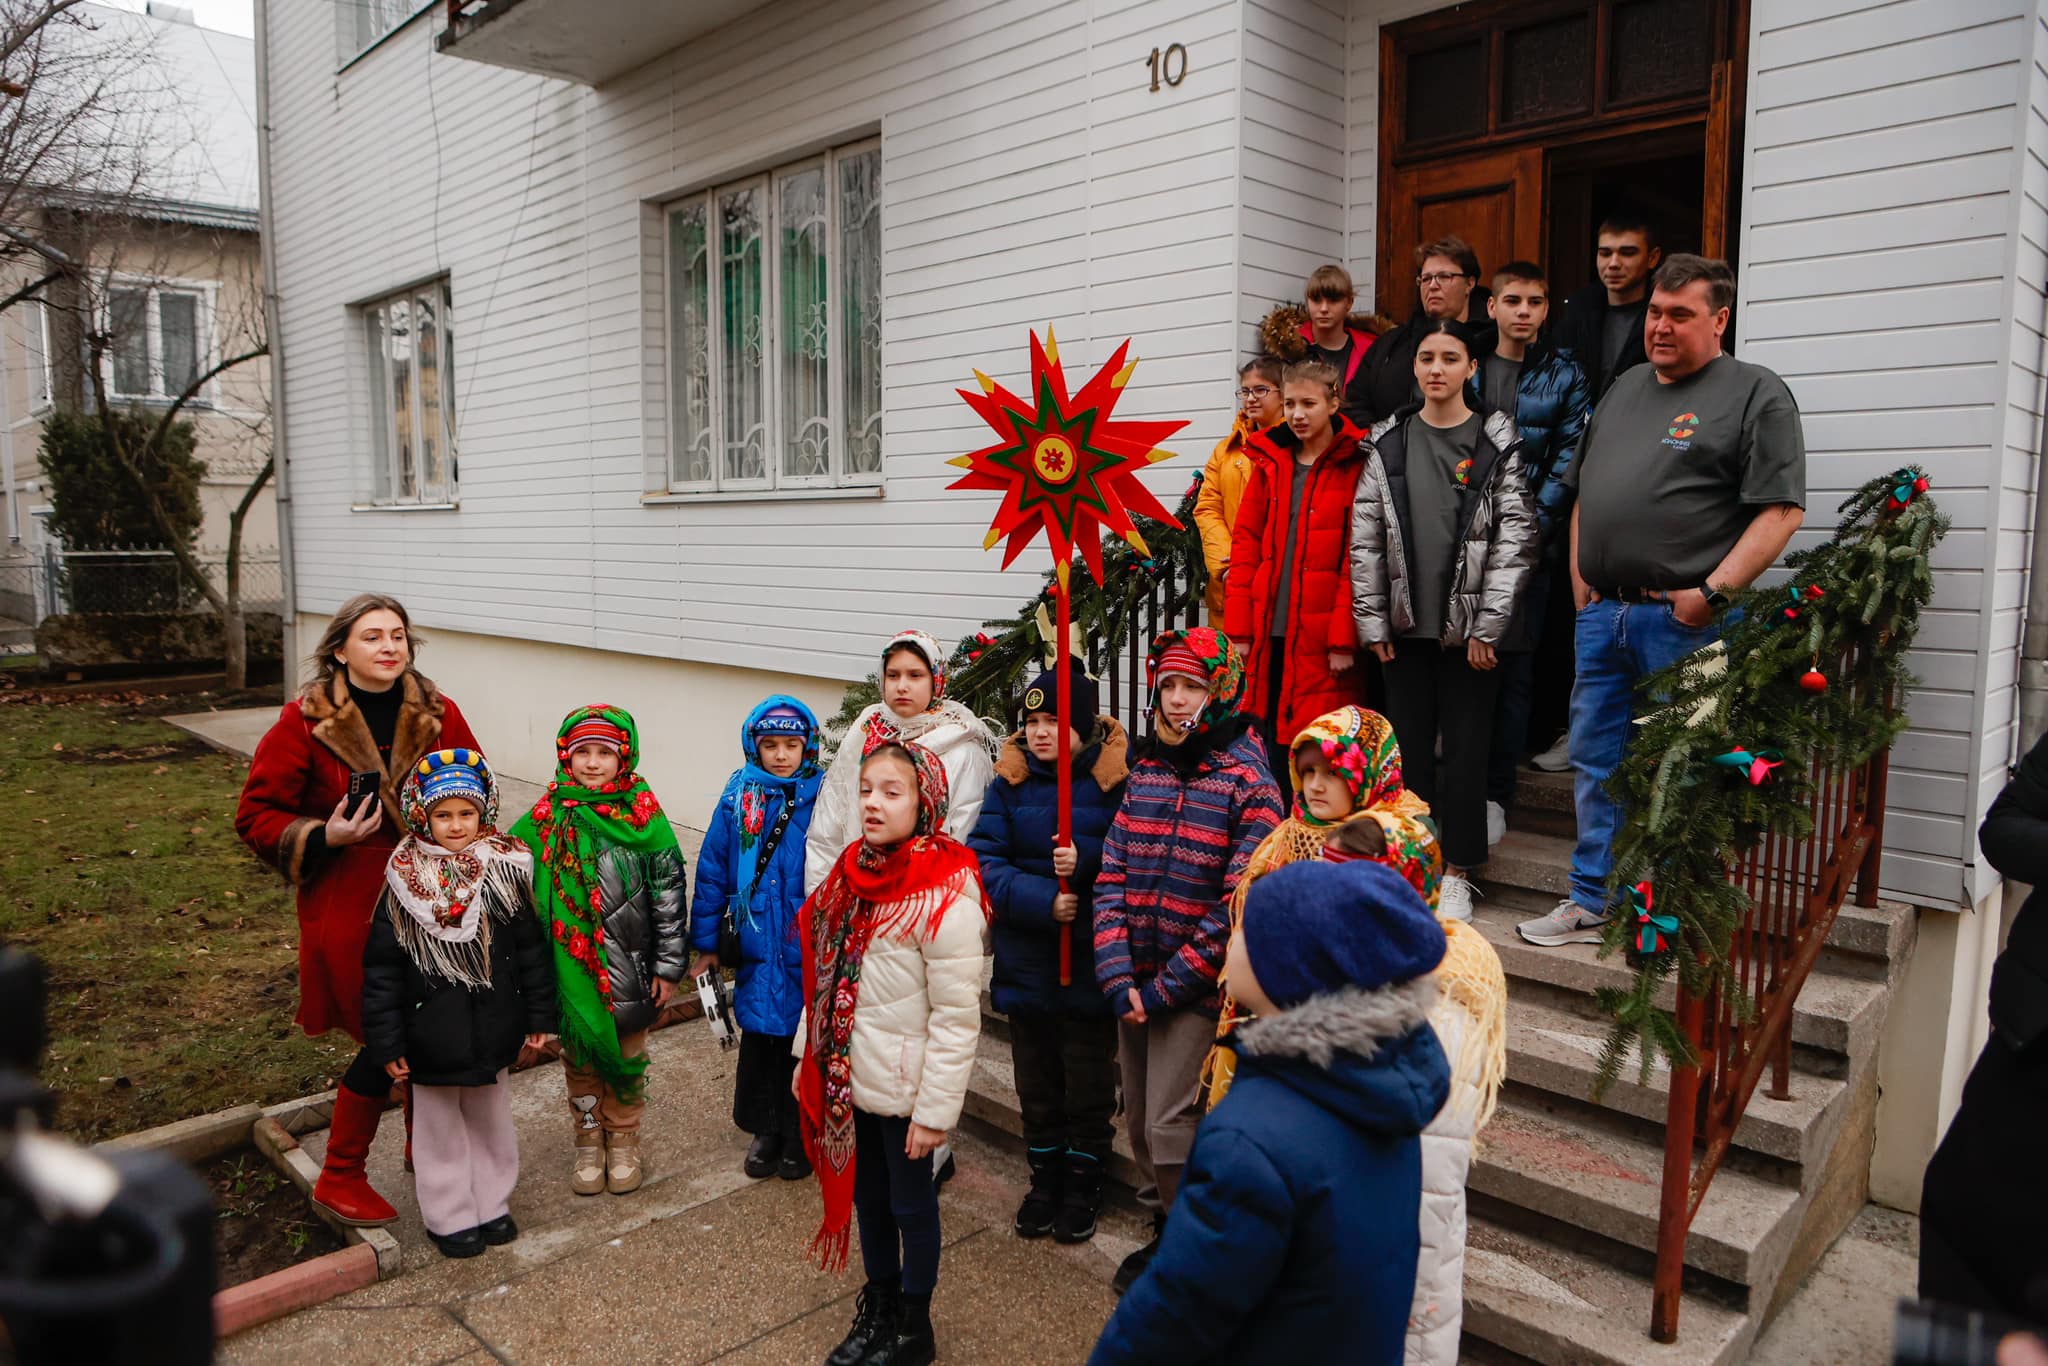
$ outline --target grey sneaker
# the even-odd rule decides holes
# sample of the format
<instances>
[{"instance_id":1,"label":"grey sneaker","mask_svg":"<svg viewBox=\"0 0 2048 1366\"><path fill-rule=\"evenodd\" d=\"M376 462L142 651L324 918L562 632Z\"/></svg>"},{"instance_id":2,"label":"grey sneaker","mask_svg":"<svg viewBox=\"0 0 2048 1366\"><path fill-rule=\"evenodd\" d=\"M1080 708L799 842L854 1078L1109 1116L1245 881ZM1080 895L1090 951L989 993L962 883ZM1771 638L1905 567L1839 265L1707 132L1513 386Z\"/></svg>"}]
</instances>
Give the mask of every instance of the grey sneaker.
<instances>
[{"instance_id":1,"label":"grey sneaker","mask_svg":"<svg viewBox=\"0 0 2048 1366\"><path fill-rule=\"evenodd\" d=\"M1526 941L1537 946L1554 947L1578 943L1597 944L1602 941L1602 931L1608 916L1588 910L1574 901L1567 899L1559 902L1555 908L1545 916L1520 923L1516 931Z\"/></svg>"},{"instance_id":2,"label":"grey sneaker","mask_svg":"<svg viewBox=\"0 0 2048 1366\"><path fill-rule=\"evenodd\" d=\"M1571 766L1569 754L1569 734L1562 736L1547 750L1532 758L1531 765L1540 771L1558 773L1568 771Z\"/></svg>"}]
</instances>

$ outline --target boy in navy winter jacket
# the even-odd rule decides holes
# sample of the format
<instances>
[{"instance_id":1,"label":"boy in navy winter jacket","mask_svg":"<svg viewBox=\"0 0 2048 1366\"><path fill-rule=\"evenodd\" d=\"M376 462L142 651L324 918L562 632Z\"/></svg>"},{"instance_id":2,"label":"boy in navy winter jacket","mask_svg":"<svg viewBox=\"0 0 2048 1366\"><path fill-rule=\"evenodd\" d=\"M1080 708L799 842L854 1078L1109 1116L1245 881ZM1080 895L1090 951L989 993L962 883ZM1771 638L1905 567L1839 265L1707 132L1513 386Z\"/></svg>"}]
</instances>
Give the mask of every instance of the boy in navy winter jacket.
<instances>
[{"instance_id":1,"label":"boy in navy winter jacket","mask_svg":"<svg viewBox=\"0 0 2048 1366\"><path fill-rule=\"evenodd\" d=\"M1092 953L1093 885L1101 864L1102 842L1116 813L1127 772L1127 737L1115 718L1096 715L1097 684L1076 664L1070 677L1070 713L1083 721L1088 737L1070 734L1072 845L1058 846L1056 673L1048 669L1023 694L1023 726L1005 745L969 843L978 856L993 916L995 1007L1007 1015L1032 1181L1013 1225L1020 1236L1076 1243L1092 1238L1114 1129L1116 1020L1095 984ZM1060 981L1060 938L1069 940L1069 981Z\"/></svg>"},{"instance_id":2,"label":"boy in navy winter jacket","mask_svg":"<svg viewBox=\"0 0 2048 1366\"><path fill-rule=\"evenodd\" d=\"M802 904L806 839L824 772L818 762L819 728L811 710L795 697L774 694L755 707L742 726L743 766L729 778L708 826L691 917L691 943L700 955L690 975L727 968L737 973L734 1013L742 1033L735 1085L733 1122L754 1136L743 1164L748 1176L800 1180L811 1171L801 1143L796 1103L790 1087L793 1041L804 1004L801 985L802 955L794 920ZM717 954L721 921L730 908L738 937L740 962L721 962Z\"/></svg>"},{"instance_id":3,"label":"boy in navy winter jacket","mask_svg":"<svg viewBox=\"0 0 2048 1366\"><path fill-rule=\"evenodd\" d=\"M1421 1133L1449 1096L1449 1065L1427 1017L1437 986L1427 979L1446 954L1445 933L1411 884L1389 867L1361 862L1288 864L1253 884L1229 948L1227 972L1233 995L1258 1017L1229 1036L1238 1054L1235 1083L1203 1123L1187 1163L1178 1201L1154 1260L1122 1299L1090 1359L1092 1366L1169 1362L1290 1366L1302 1362L1400 1363L1415 1284L1422 1174Z\"/></svg>"}]
</instances>

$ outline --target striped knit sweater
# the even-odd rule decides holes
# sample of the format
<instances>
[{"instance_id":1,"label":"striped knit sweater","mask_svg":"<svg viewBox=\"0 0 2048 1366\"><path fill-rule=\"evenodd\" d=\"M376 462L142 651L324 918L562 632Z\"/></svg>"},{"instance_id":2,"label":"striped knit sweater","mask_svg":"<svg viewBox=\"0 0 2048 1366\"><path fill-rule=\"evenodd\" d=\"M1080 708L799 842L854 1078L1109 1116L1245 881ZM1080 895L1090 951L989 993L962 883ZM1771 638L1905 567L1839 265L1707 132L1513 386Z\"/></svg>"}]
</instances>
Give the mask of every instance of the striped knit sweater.
<instances>
[{"instance_id":1,"label":"striped knit sweater","mask_svg":"<svg viewBox=\"0 0 2048 1366\"><path fill-rule=\"evenodd\" d=\"M1101 871L1094 886L1094 950L1098 985L1120 1015L1127 1011L1126 992L1136 987L1146 1010L1194 1006L1213 1014L1219 1009L1217 985L1229 937L1228 902L1253 850L1278 822L1283 812L1260 737L1247 730L1203 756L1187 775L1154 752L1132 766L1121 806L1104 841Z\"/></svg>"}]
</instances>

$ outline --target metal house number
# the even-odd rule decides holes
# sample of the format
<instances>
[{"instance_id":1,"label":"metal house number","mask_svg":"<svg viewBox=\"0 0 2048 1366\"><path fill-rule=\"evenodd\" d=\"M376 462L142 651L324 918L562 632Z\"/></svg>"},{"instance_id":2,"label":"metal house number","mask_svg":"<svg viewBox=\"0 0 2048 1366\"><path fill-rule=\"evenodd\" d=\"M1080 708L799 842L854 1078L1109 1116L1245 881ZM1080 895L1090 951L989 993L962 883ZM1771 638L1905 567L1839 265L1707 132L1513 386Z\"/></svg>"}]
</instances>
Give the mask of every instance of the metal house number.
<instances>
[{"instance_id":1,"label":"metal house number","mask_svg":"<svg viewBox=\"0 0 2048 1366\"><path fill-rule=\"evenodd\" d=\"M1147 59L1151 75L1150 91L1156 93L1161 89L1162 81L1166 87L1178 87L1186 77L1188 60L1186 48L1181 43L1174 43L1164 49L1154 48Z\"/></svg>"}]
</instances>

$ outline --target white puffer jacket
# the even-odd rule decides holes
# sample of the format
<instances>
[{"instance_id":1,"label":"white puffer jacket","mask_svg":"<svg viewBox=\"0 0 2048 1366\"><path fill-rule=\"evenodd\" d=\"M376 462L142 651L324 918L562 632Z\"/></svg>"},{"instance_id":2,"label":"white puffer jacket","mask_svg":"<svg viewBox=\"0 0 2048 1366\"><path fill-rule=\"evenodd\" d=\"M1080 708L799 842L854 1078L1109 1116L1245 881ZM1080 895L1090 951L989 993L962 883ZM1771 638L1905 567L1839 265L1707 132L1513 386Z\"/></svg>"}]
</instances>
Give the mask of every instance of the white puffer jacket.
<instances>
[{"instance_id":1,"label":"white puffer jacket","mask_svg":"<svg viewBox=\"0 0 2048 1366\"><path fill-rule=\"evenodd\" d=\"M942 762L948 781L948 805L944 831L965 844L977 821L993 771L997 742L985 725L962 705L948 700L936 710L905 719L890 717L901 737L931 750ZM870 719L884 710L879 702L863 710L840 744L817 796L806 840L804 888L806 896L817 889L845 849L861 836L859 805L859 772L863 737Z\"/></svg>"},{"instance_id":2,"label":"white puffer jacket","mask_svg":"<svg viewBox=\"0 0 2048 1366\"><path fill-rule=\"evenodd\" d=\"M972 886L951 900L931 938L920 943L899 933L874 935L861 962L850 1051L854 1105L871 1114L906 1117L928 1128L946 1132L958 1123L977 1051L981 1020L980 996L992 961L988 920ZM792 1052L801 1059L807 1037L807 1018L799 1020Z\"/></svg>"},{"instance_id":3,"label":"white puffer jacket","mask_svg":"<svg viewBox=\"0 0 2048 1366\"><path fill-rule=\"evenodd\" d=\"M1467 1217L1466 1185L1472 1158L1481 1093L1472 1078L1453 1067L1450 1097L1422 1134L1421 1246L1404 1359L1406 1366L1457 1366L1462 1323L1462 1284ZM1474 1022L1468 1013L1447 996L1439 996L1429 1018L1448 1059L1458 1059Z\"/></svg>"}]
</instances>

